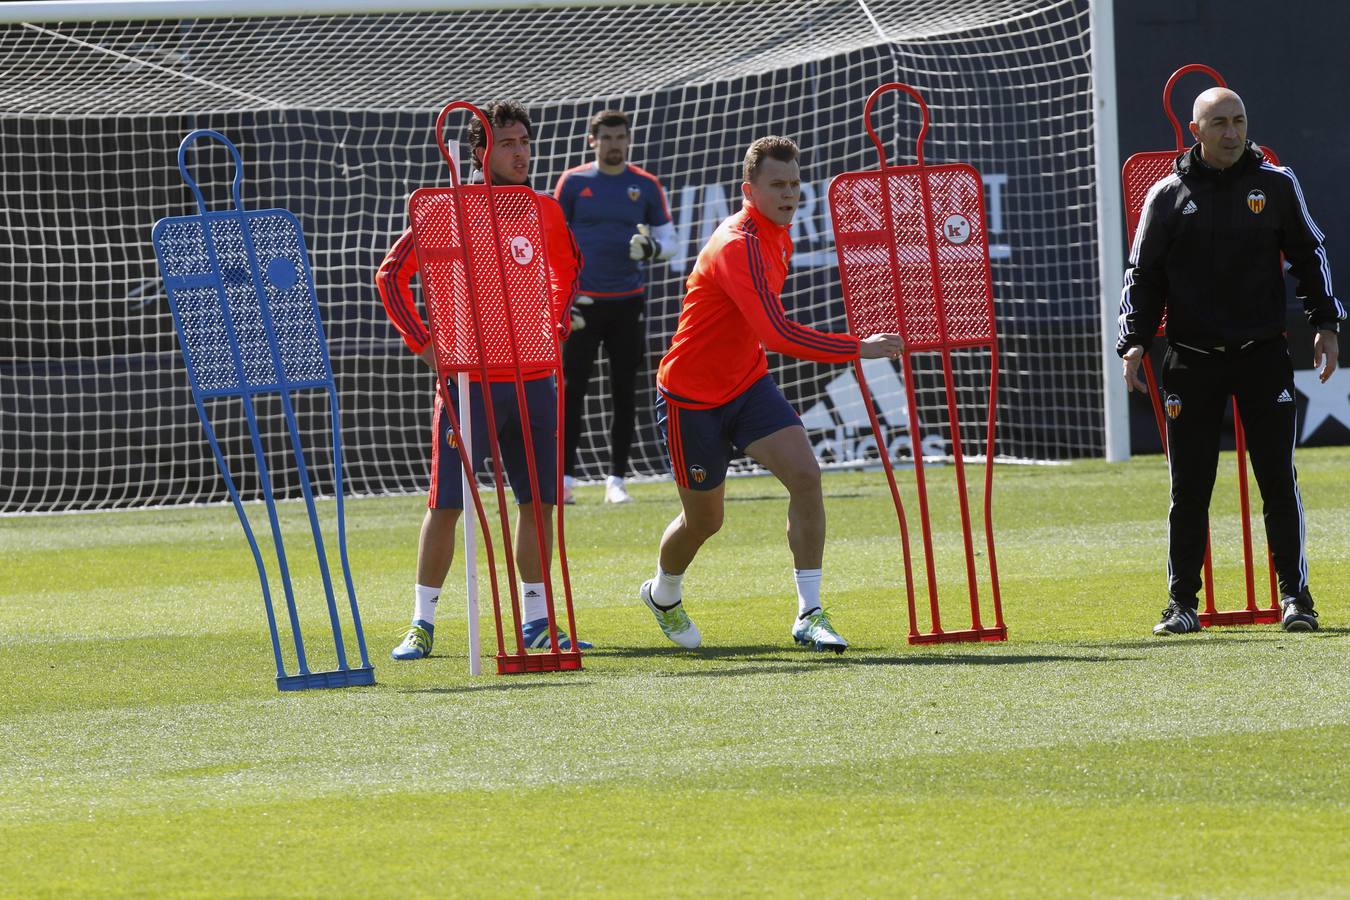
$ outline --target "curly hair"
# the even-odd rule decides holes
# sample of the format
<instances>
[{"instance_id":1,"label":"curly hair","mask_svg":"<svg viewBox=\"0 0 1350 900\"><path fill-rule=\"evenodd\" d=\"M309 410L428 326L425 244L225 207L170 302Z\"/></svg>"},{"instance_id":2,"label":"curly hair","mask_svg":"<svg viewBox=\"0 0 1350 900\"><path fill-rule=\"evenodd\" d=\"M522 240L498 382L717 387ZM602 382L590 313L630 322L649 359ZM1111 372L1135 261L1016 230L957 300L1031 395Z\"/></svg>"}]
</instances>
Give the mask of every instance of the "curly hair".
<instances>
[{"instance_id":1,"label":"curly hair","mask_svg":"<svg viewBox=\"0 0 1350 900\"><path fill-rule=\"evenodd\" d=\"M528 112L522 104L515 100L502 99L493 101L481 109L494 128L505 127L515 123L524 125L528 137L533 138L533 126ZM474 150L486 150L487 139L482 122L477 116L471 116L465 131L464 141ZM482 169L482 160L474 154L473 165L475 169Z\"/></svg>"}]
</instances>

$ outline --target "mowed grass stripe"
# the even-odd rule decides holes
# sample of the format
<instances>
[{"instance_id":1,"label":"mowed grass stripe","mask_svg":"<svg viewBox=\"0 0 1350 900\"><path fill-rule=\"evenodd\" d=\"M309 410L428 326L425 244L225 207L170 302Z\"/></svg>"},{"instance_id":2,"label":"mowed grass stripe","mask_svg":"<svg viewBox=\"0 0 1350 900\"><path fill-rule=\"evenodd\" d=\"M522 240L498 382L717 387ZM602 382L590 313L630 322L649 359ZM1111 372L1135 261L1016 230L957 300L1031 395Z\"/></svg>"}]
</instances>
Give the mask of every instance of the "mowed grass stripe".
<instances>
[{"instance_id":1,"label":"mowed grass stripe","mask_svg":"<svg viewBox=\"0 0 1350 900\"><path fill-rule=\"evenodd\" d=\"M1135 741L1079 746L1077 754L1028 751L915 755L903 764L841 767L824 761L712 773L652 771L643 783L574 788L550 785L509 791L437 790L230 804L209 814L171 808L0 831L19 866L0 873L0 892L30 893L34 883L21 876L43 869L34 847L62 845L64 862L41 880L49 890L265 896L436 894L495 897L507 892L612 893L626 896L976 894L1133 896L1179 893L1255 896L1330 896L1343 894L1350 819L1345 774L1310 780L1294 767L1271 764L1290 751L1317 758L1334 754L1350 736L1345 728L1191 741ZM1291 865L1279 838L1307 834L1316 848Z\"/></svg>"},{"instance_id":2,"label":"mowed grass stripe","mask_svg":"<svg viewBox=\"0 0 1350 900\"><path fill-rule=\"evenodd\" d=\"M237 800L332 791L490 787L508 789L645 777L654 752L692 772L823 759L856 765L926 753L1040 747L1061 751L1084 743L1145 737L1188 738L1350 723L1350 708L1339 701L1350 688L1350 675L1341 668L1343 638L1317 634L1294 648L1278 637L1258 640L1229 637L1222 646L1038 647L1033 651L858 656L838 661L763 648L737 648L677 667L657 666L627 674L626 658L594 657L586 675L556 675L533 681L435 684L436 666L405 667L410 677L375 690L211 703L186 691L164 692L159 704L12 715L4 726L9 745L20 749L2 763L11 814L42 817L64 805L115 808L154 783L156 803L191 803L198 792L215 799L210 782L180 775L223 765L237 767L218 786ZM62 756L78 763L43 780L38 795L14 789Z\"/></svg>"}]
</instances>

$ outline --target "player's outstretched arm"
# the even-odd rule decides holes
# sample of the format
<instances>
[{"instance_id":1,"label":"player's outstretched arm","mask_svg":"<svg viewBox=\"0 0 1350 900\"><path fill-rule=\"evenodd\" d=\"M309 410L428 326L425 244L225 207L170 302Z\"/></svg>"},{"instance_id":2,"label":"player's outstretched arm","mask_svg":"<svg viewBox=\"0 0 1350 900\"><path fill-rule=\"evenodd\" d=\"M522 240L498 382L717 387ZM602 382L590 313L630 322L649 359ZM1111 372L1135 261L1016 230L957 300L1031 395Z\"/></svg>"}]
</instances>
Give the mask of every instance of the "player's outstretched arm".
<instances>
[{"instance_id":1,"label":"player's outstretched arm","mask_svg":"<svg viewBox=\"0 0 1350 900\"><path fill-rule=\"evenodd\" d=\"M903 339L899 334L884 333L874 335L860 340L859 349L860 358L867 359L884 358L897 359L905 351Z\"/></svg>"},{"instance_id":2,"label":"player's outstretched arm","mask_svg":"<svg viewBox=\"0 0 1350 900\"><path fill-rule=\"evenodd\" d=\"M859 357L859 340L852 334L825 332L794 322L786 314L779 295L771 286L765 274L766 265L756 239L749 238L727 244L718 266L718 279L766 349L800 359L829 363L850 362Z\"/></svg>"}]
</instances>

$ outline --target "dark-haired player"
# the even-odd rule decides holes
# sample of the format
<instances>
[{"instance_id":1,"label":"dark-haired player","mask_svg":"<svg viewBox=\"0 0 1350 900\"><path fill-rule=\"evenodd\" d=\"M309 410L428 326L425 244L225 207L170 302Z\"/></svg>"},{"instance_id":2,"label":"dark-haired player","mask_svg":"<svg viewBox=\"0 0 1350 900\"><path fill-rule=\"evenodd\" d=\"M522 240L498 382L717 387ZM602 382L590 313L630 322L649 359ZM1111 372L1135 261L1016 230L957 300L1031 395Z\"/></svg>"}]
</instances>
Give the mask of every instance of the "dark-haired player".
<instances>
[{"instance_id":1,"label":"dark-haired player","mask_svg":"<svg viewBox=\"0 0 1350 900\"><path fill-rule=\"evenodd\" d=\"M513 373L491 382L492 399L504 469L518 505L514 545L521 582L523 633L527 648L550 646L543 578L551 561L552 513L556 499L556 388L548 371L524 373L525 388L545 532L543 558L533 526L533 502ZM439 391L434 407L431 488L420 534L413 620L401 644L390 654L397 660L419 659L429 655L433 642L436 605L453 558L456 529L463 507L461 466ZM376 281L387 314L409 349L433 369L435 364L430 335L409 285L419 266L410 229L402 234L380 266ZM503 99L484 108L492 129L492 152L486 163L495 185L528 185L532 124L527 111L518 103ZM557 203L545 195L540 198L554 313L565 332L581 259ZM470 394L474 471L489 454L481 385L473 375ZM466 135L477 170L483 167L487 136L479 119L473 116ZM560 633L560 649L571 649L568 637ZM449 393L459 415L457 391Z\"/></svg>"}]
</instances>

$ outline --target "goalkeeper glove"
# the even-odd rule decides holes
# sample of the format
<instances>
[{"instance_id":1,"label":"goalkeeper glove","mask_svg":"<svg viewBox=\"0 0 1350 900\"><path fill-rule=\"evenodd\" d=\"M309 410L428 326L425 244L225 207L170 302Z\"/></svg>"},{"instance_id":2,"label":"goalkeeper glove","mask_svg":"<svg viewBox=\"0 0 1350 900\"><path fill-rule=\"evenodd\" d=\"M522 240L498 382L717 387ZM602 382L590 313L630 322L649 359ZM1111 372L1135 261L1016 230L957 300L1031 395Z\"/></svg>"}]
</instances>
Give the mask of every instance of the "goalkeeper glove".
<instances>
[{"instance_id":1,"label":"goalkeeper glove","mask_svg":"<svg viewBox=\"0 0 1350 900\"><path fill-rule=\"evenodd\" d=\"M583 313L585 311L577 307L588 307L594 303L594 298L588 295L578 293L575 297L571 311L571 331L578 331L585 328L586 322Z\"/></svg>"},{"instance_id":2,"label":"goalkeeper glove","mask_svg":"<svg viewBox=\"0 0 1350 900\"><path fill-rule=\"evenodd\" d=\"M638 224L638 231L629 240L629 256L632 261L645 261L655 259L661 252L660 244L650 236L648 225Z\"/></svg>"}]
</instances>

